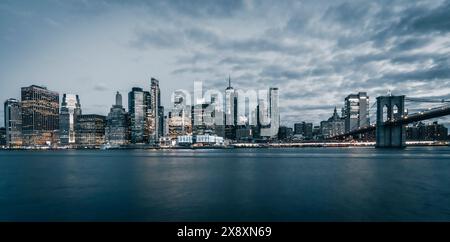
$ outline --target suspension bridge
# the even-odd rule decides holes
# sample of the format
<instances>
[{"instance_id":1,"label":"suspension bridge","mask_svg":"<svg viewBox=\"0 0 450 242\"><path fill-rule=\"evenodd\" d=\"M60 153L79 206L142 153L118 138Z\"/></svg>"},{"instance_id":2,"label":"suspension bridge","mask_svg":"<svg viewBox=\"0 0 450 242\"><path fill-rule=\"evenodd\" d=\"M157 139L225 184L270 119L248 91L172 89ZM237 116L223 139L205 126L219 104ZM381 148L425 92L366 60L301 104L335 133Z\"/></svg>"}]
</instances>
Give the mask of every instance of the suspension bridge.
<instances>
[{"instance_id":1,"label":"suspension bridge","mask_svg":"<svg viewBox=\"0 0 450 242\"><path fill-rule=\"evenodd\" d=\"M381 148L388 147L401 148L406 146L406 125L412 123L445 116L450 115L450 101L441 99L441 100L422 98L407 97L403 95L397 96L387 95L389 96L379 96L370 109L373 109L376 105L376 112L370 112L372 113L376 113L376 123L371 124L353 129L349 132L330 137L329 139L345 139L346 137L355 136L368 133L375 131L376 141L376 147ZM419 107L421 103L439 103L439 107L420 109L406 109L405 102L407 102ZM413 113L410 113L411 110L417 111Z\"/></svg>"}]
</instances>

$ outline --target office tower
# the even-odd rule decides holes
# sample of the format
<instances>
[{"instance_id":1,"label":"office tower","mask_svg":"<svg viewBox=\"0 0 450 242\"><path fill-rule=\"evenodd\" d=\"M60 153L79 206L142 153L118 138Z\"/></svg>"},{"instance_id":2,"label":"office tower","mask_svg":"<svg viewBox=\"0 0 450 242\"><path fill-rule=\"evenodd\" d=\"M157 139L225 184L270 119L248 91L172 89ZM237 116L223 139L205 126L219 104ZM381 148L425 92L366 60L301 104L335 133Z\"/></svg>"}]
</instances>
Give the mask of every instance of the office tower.
<instances>
[{"instance_id":1,"label":"office tower","mask_svg":"<svg viewBox=\"0 0 450 242\"><path fill-rule=\"evenodd\" d=\"M312 139L313 137L313 124L311 123L307 123L303 122L304 133L304 137L307 139Z\"/></svg>"},{"instance_id":2,"label":"office tower","mask_svg":"<svg viewBox=\"0 0 450 242\"><path fill-rule=\"evenodd\" d=\"M161 104L159 82L156 78L151 78L150 89L150 103L147 112L148 112L148 116L147 120L149 128L149 142L152 144L156 144L159 140L159 138L163 132L163 118L164 114L164 110Z\"/></svg>"},{"instance_id":3,"label":"office tower","mask_svg":"<svg viewBox=\"0 0 450 242\"><path fill-rule=\"evenodd\" d=\"M158 138L164 136L164 125L165 121L164 108L163 106L159 106L158 109Z\"/></svg>"},{"instance_id":4,"label":"office tower","mask_svg":"<svg viewBox=\"0 0 450 242\"><path fill-rule=\"evenodd\" d=\"M225 108L224 112L225 120L225 138L233 140L236 139L236 135L237 115L237 110L238 112L237 105L238 105L237 94L235 90L231 85L231 79L229 76L228 81L228 86L225 91Z\"/></svg>"},{"instance_id":5,"label":"office tower","mask_svg":"<svg viewBox=\"0 0 450 242\"><path fill-rule=\"evenodd\" d=\"M208 125L210 125L212 130L212 133L223 138L225 137L225 123L224 125L225 119L224 121L225 115L223 109L223 104L220 99L223 97L218 93L211 93L210 98L209 104L207 108L209 110L206 112L210 113L210 118L208 121Z\"/></svg>"},{"instance_id":6,"label":"office tower","mask_svg":"<svg viewBox=\"0 0 450 242\"><path fill-rule=\"evenodd\" d=\"M59 96L58 92L51 91L44 87L34 85L27 87L22 87L21 91L22 107L22 125L23 143L27 146L34 146L49 145L57 142L57 133L59 129Z\"/></svg>"},{"instance_id":7,"label":"office tower","mask_svg":"<svg viewBox=\"0 0 450 242\"><path fill-rule=\"evenodd\" d=\"M269 90L268 97L268 101L267 108L264 103L259 101L259 103L261 115L265 116L270 117L270 124L262 125L261 130L261 136L266 138L271 139L277 138L279 127L280 120L278 103L279 99L278 88L270 88Z\"/></svg>"},{"instance_id":8,"label":"office tower","mask_svg":"<svg viewBox=\"0 0 450 242\"><path fill-rule=\"evenodd\" d=\"M294 126L294 134L297 135L301 135L306 139L312 139L313 135L313 124L311 123L302 122L300 123L295 123Z\"/></svg>"},{"instance_id":9,"label":"office tower","mask_svg":"<svg viewBox=\"0 0 450 242\"><path fill-rule=\"evenodd\" d=\"M112 106L106 120L106 142L113 146L120 146L128 144L129 134L129 119L128 114L125 110L122 105L122 95L117 91L115 99L115 105Z\"/></svg>"},{"instance_id":10,"label":"office tower","mask_svg":"<svg viewBox=\"0 0 450 242\"><path fill-rule=\"evenodd\" d=\"M91 114L84 114L77 117L75 136L76 134L76 145L81 148L97 148L105 143L105 135L106 117L101 115Z\"/></svg>"},{"instance_id":11,"label":"office tower","mask_svg":"<svg viewBox=\"0 0 450 242\"><path fill-rule=\"evenodd\" d=\"M449 140L448 131L448 130L443 124L439 124L436 120L435 122L427 124L426 124L422 122L413 123L412 125L406 127L406 139L408 140L421 141L442 141Z\"/></svg>"},{"instance_id":12,"label":"office tower","mask_svg":"<svg viewBox=\"0 0 450 242\"><path fill-rule=\"evenodd\" d=\"M303 123L295 123L294 126L294 134L298 135L300 135L298 134L303 135Z\"/></svg>"},{"instance_id":13,"label":"office tower","mask_svg":"<svg viewBox=\"0 0 450 242\"><path fill-rule=\"evenodd\" d=\"M4 111L5 125L6 145L10 147L17 147L22 146L22 117L21 104L19 100L11 98L4 102Z\"/></svg>"},{"instance_id":14,"label":"office tower","mask_svg":"<svg viewBox=\"0 0 450 242\"><path fill-rule=\"evenodd\" d=\"M7 142L6 144L6 129L5 127L1 127L0 130L0 147L2 147L6 146Z\"/></svg>"},{"instance_id":15,"label":"office tower","mask_svg":"<svg viewBox=\"0 0 450 242\"><path fill-rule=\"evenodd\" d=\"M186 104L186 97L184 93L175 91L173 95L173 108L171 112L169 112L168 121L168 134L170 138L175 139L179 136L188 134L192 134L191 111L191 106Z\"/></svg>"},{"instance_id":16,"label":"office tower","mask_svg":"<svg viewBox=\"0 0 450 242\"><path fill-rule=\"evenodd\" d=\"M166 137L168 136L169 132L169 120L168 115L164 115L163 133L163 136Z\"/></svg>"},{"instance_id":17,"label":"office tower","mask_svg":"<svg viewBox=\"0 0 450 242\"><path fill-rule=\"evenodd\" d=\"M239 141L243 141L248 142L253 140L253 133L254 131L251 126L247 125L243 125L241 126L237 126L236 129L236 140Z\"/></svg>"},{"instance_id":18,"label":"office tower","mask_svg":"<svg viewBox=\"0 0 450 242\"><path fill-rule=\"evenodd\" d=\"M130 118L131 143L136 144L143 143L147 143L147 137L148 139L147 132L148 128L147 117L147 111L148 105L150 101L150 93L142 90L142 88L134 87L133 86L132 91L129 92L128 97L129 114Z\"/></svg>"},{"instance_id":19,"label":"office tower","mask_svg":"<svg viewBox=\"0 0 450 242\"><path fill-rule=\"evenodd\" d=\"M352 94L348 95L345 99L345 108L344 106L345 114L345 132L349 132L360 127L364 127L370 125L369 114L369 98L365 92L360 92L357 94Z\"/></svg>"},{"instance_id":20,"label":"office tower","mask_svg":"<svg viewBox=\"0 0 450 242\"><path fill-rule=\"evenodd\" d=\"M214 134L214 124L212 121L214 117L210 116L213 114L209 112L211 104L207 103L202 103L204 104L197 104L193 106L192 105L191 114L192 131L193 135Z\"/></svg>"},{"instance_id":21,"label":"office tower","mask_svg":"<svg viewBox=\"0 0 450 242\"><path fill-rule=\"evenodd\" d=\"M335 107L333 115L327 120L326 121L322 121L321 124L320 129L321 127L321 133L324 138L328 138L336 136L344 133L345 129L344 120L338 115L337 110Z\"/></svg>"},{"instance_id":22,"label":"office tower","mask_svg":"<svg viewBox=\"0 0 450 242\"><path fill-rule=\"evenodd\" d=\"M179 112L170 112L168 118L168 135L173 139L177 138L177 136L183 136L181 135L191 134L192 132L191 118L190 115L186 114L187 110L186 112L184 109ZM190 113L190 108L189 111Z\"/></svg>"},{"instance_id":23,"label":"office tower","mask_svg":"<svg viewBox=\"0 0 450 242\"><path fill-rule=\"evenodd\" d=\"M292 140L293 134L293 129L291 127L281 126L279 127L278 138L279 140L288 141Z\"/></svg>"},{"instance_id":24,"label":"office tower","mask_svg":"<svg viewBox=\"0 0 450 242\"><path fill-rule=\"evenodd\" d=\"M63 99L61 105L60 115L59 122L59 131L60 141L61 145L67 145L75 143L75 125L77 116L81 115L81 106L79 96L74 94L63 94Z\"/></svg>"}]
</instances>

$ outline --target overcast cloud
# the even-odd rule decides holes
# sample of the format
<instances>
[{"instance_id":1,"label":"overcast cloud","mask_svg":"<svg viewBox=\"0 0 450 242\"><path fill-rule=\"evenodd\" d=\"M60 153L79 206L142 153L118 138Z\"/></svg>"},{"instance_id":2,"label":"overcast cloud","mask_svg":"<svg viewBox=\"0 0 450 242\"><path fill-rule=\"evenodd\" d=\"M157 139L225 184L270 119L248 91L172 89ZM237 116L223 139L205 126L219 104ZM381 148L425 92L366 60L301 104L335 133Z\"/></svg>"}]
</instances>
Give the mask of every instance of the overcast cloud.
<instances>
[{"instance_id":1,"label":"overcast cloud","mask_svg":"<svg viewBox=\"0 0 450 242\"><path fill-rule=\"evenodd\" d=\"M170 109L170 92L180 88L192 90L194 80L202 80L205 86L224 90L230 74L235 89L279 87L283 123L288 124L298 121L318 122L331 116L334 106L340 108L346 95L366 90L373 102L376 96L386 94L389 89L395 94L441 99L450 97L450 1L435 0L417 1L402 0L396 1L319 1L209 0L135 1L68 0L14 1L2 0L0 4L0 98L20 97L20 87L35 84L43 85L61 93L76 93L80 95L84 113L107 114L114 99L115 90L126 94L134 85L148 89L150 76L160 80L163 104ZM3 106L0 117L3 121Z\"/></svg>"}]
</instances>

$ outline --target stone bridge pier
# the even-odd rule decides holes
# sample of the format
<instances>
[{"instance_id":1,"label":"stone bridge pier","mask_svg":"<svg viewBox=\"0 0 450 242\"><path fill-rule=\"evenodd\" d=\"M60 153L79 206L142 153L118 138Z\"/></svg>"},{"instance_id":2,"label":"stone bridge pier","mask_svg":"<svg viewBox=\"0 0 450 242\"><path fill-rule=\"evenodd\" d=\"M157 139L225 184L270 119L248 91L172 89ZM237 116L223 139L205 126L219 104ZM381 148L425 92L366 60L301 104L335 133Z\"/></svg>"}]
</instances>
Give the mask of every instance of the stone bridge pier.
<instances>
[{"instance_id":1,"label":"stone bridge pier","mask_svg":"<svg viewBox=\"0 0 450 242\"><path fill-rule=\"evenodd\" d=\"M377 110L376 133L376 148L404 148L406 145L406 132L405 125L401 124L393 124L389 122L402 119L405 114L405 110L404 103L405 96L381 96L377 98Z\"/></svg>"}]
</instances>

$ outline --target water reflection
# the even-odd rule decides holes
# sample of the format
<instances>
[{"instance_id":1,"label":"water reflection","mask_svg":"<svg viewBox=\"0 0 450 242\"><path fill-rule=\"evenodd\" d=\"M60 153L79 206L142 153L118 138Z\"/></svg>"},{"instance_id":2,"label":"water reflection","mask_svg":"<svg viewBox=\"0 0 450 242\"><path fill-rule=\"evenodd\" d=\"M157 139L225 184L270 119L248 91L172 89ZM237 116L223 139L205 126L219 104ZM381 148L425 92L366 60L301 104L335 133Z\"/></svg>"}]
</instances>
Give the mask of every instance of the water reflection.
<instances>
[{"instance_id":1,"label":"water reflection","mask_svg":"<svg viewBox=\"0 0 450 242\"><path fill-rule=\"evenodd\" d=\"M450 149L446 147L409 147L403 150L381 150L369 148L236 149L232 150L158 150L66 151L0 151L0 220L37 221L343 221L424 221L450 220Z\"/></svg>"}]
</instances>

